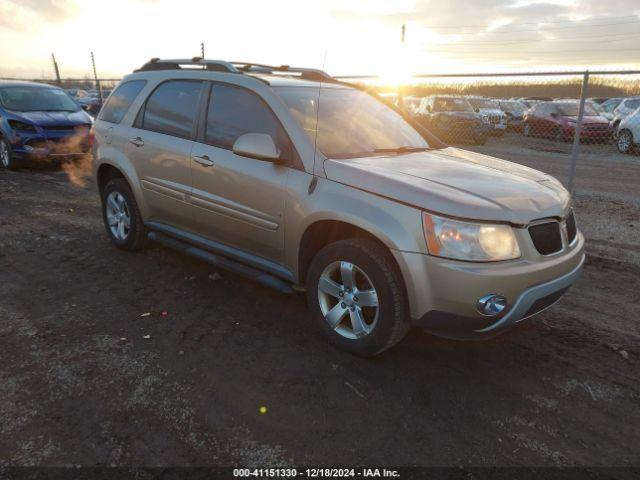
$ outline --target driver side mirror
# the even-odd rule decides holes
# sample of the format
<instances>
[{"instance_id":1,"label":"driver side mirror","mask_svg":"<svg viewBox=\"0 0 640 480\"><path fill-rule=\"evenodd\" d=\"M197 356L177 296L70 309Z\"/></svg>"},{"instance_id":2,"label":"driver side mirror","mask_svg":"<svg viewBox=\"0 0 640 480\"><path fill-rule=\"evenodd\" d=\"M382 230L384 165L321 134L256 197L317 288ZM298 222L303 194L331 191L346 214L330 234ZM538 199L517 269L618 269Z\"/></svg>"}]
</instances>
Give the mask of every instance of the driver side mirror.
<instances>
[{"instance_id":1,"label":"driver side mirror","mask_svg":"<svg viewBox=\"0 0 640 480\"><path fill-rule=\"evenodd\" d=\"M83 110L89 112L91 107L90 105L86 104L82 104L80 105Z\"/></svg>"},{"instance_id":2,"label":"driver side mirror","mask_svg":"<svg viewBox=\"0 0 640 480\"><path fill-rule=\"evenodd\" d=\"M238 137L233 146L232 151L238 155L254 159L276 163L280 163L281 157L281 153L277 148L271 136L267 134L257 133L248 133Z\"/></svg>"},{"instance_id":3,"label":"driver side mirror","mask_svg":"<svg viewBox=\"0 0 640 480\"><path fill-rule=\"evenodd\" d=\"M478 113L480 112L480 109L477 107L475 107L474 110L477 114Z\"/></svg>"}]
</instances>

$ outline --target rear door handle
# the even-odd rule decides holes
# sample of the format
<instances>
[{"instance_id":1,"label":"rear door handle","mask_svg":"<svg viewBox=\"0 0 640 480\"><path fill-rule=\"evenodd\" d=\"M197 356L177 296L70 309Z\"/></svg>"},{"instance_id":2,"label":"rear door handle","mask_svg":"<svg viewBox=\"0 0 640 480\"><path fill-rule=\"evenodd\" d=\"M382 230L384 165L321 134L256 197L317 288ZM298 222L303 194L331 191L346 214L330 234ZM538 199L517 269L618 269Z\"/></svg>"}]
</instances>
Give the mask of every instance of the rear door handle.
<instances>
[{"instance_id":1,"label":"rear door handle","mask_svg":"<svg viewBox=\"0 0 640 480\"><path fill-rule=\"evenodd\" d=\"M193 160L203 166L208 167L213 166L214 162L206 155L201 155L203 156L193 156Z\"/></svg>"},{"instance_id":2,"label":"rear door handle","mask_svg":"<svg viewBox=\"0 0 640 480\"><path fill-rule=\"evenodd\" d=\"M132 144L137 147L139 147L144 146L144 142L140 137L136 137L134 138L130 138L129 141Z\"/></svg>"}]
</instances>

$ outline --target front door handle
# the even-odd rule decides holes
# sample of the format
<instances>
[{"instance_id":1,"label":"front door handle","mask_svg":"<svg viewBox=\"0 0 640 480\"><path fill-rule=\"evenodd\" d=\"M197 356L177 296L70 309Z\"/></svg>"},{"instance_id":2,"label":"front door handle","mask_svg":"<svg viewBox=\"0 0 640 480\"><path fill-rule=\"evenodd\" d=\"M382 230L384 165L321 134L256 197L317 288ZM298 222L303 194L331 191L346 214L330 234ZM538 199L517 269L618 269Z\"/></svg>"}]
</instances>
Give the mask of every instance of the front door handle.
<instances>
[{"instance_id":1,"label":"front door handle","mask_svg":"<svg viewBox=\"0 0 640 480\"><path fill-rule=\"evenodd\" d=\"M141 147L144 146L144 142L140 137L136 137L134 138L130 138L129 141L132 144L137 147Z\"/></svg>"},{"instance_id":2,"label":"front door handle","mask_svg":"<svg viewBox=\"0 0 640 480\"><path fill-rule=\"evenodd\" d=\"M207 167L213 166L214 162L206 155L201 155L203 156L194 156L193 159L195 161L201 165Z\"/></svg>"}]
</instances>

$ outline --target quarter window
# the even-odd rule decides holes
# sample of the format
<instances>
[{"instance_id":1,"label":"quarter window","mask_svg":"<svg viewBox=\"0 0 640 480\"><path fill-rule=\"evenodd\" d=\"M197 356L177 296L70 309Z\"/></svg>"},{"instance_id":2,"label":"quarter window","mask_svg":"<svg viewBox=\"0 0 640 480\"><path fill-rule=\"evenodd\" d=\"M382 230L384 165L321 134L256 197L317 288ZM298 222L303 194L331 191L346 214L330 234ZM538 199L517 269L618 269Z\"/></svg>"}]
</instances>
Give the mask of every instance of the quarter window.
<instances>
[{"instance_id":1,"label":"quarter window","mask_svg":"<svg viewBox=\"0 0 640 480\"><path fill-rule=\"evenodd\" d=\"M207 114L205 137L206 142L220 148L231 149L237 138L246 133L258 133L269 134L285 158L289 153L289 143L286 135L280 123L268 106L255 94L243 88L213 84Z\"/></svg>"},{"instance_id":2,"label":"quarter window","mask_svg":"<svg viewBox=\"0 0 640 480\"><path fill-rule=\"evenodd\" d=\"M99 119L107 122L116 124L120 123L127 111L146 83L143 79L124 83L119 86L109 98L103 107L100 114Z\"/></svg>"},{"instance_id":3,"label":"quarter window","mask_svg":"<svg viewBox=\"0 0 640 480\"><path fill-rule=\"evenodd\" d=\"M201 81L172 80L164 83L157 87L147 100L142 117L140 128L179 137L191 138L195 119L197 114L198 106L202 85Z\"/></svg>"}]
</instances>

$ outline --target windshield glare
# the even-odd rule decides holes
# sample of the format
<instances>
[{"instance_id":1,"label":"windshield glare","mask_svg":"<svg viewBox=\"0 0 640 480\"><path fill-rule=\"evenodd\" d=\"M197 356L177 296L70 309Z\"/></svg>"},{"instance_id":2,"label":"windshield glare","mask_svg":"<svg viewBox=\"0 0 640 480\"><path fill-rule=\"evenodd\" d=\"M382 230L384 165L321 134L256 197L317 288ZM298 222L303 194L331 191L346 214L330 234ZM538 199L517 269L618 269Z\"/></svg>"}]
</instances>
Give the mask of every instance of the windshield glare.
<instances>
[{"instance_id":1,"label":"windshield glare","mask_svg":"<svg viewBox=\"0 0 640 480\"><path fill-rule=\"evenodd\" d=\"M579 116L579 103L565 103L563 104L557 104L557 108L560 115L565 116ZM589 116L598 116L598 113L589 105L585 103L584 115Z\"/></svg>"},{"instance_id":2,"label":"windshield glare","mask_svg":"<svg viewBox=\"0 0 640 480\"><path fill-rule=\"evenodd\" d=\"M428 144L421 134L416 130L397 113L382 102L365 92L353 89L328 87L320 89L305 87L276 87L276 91L281 96L293 115L320 151L329 158L351 158L375 155L382 150L392 150L404 148L429 148ZM316 142L316 122L318 125Z\"/></svg>"},{"instance_id":3,"label":"windshield glare","mask_svg":"<svg viewBox=\"0 0 640 480\"><path fill-rule=\"evenodd\" d=\"M474 99L469 99L469 101L475 108L494 109L499 109L497 103L493 101L488 99L478 98L472 98Z\"/></svg>"},{"instance_id":4,"label":"windshield glare","mask_svg":"<svg viewBox=\"0 0 640 480\"><path fill-rule=\"evenodd\" d=\"M14 87L7 87L0 89L0 103L9 110L26 112L27 111L78 111L79 107L66 92L60 89L52 88L28 86L16 86Z\"/></svg>"},{"instance_id":5,"label":"windshield glare","mask_svg":"<svg viewBox=\"0 0 640 480\"><path fill-rule=\"evenodd\" d=\"M440 97L434 99L434 106L433 108L435 112L472 112L473 108L466 99L462 98L454 98Z\"/></svg>"}]
</instances>

